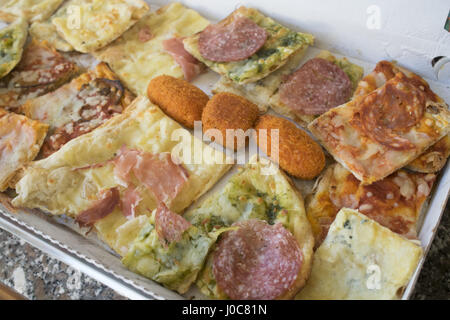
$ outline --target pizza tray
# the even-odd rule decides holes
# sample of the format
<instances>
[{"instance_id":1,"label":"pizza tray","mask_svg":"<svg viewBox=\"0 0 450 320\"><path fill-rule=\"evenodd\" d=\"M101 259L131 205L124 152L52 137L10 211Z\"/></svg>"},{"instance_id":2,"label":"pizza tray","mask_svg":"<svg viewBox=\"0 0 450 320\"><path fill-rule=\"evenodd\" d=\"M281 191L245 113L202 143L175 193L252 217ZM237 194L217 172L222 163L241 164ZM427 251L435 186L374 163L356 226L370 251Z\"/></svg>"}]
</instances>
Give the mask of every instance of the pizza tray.
<instances>
[{"instance_id":1,"label":"pizza tray","mask_svg":"<svg viewBox=\"0 0 450 320\"><path fill-rule=\"evenodd\" d=\"M131 299L205 299L195 288L182 296L154 282L128 270L121 263L119 257L96 237L93 233L86 235L69 219L64 216L55 217L38 210L18 210L7 205L7 199L5 195L0 194L0 227L15 235L53 257L73 267ZM345 15L350 19L358 7L364 16L372 6L373 1L357 1L339 2L339 7L334 9L336 2L329 0L311 4L304 0L295 2L279 0L274 10L272 1L267 0L251 1L231 1L209 0L207 7L203 0L180 1L197 11L214 22L224 17L224 12L230 13L239 5L252 6L294 29L314 34L317 38L316 47L309 48L302 62L314 57L322 49L327 49L340 58L343 54L351 61L363 67L366 74L372 70L376 62L383 59L395 60L398 56L383 50L391 46L379 47L380 41L386 40L386 31L377 30L371 41L361 35L368 31L359 26L361 32L356 32L353 28L347 44L343 38L352 22L341 23L324 35L323 24L333 24L333 19L347 21ZM423 34L419 37L405 36L406 40L401 44L410 43L417 46L406 47L399 64L420 74L429 82L432 89L448 103L450 102L450 79L437 79L437 71L431 67L431 59L442 50L450 49L439 42L450 39L448 35L428 35L434 42L424 38ZM450 191L450 164L440 172L424 211L419 232L419 237L424 253L401 299L409 299L413 291L445 208ZM213 84L220 78L211 71L200 76L194 83L210 95ZM235 165L213 188L199 199L193 206L198 205L204 199L224 186L230 176L237 171ZM436 7L424 8L422 12L428 12L425 20L434 21L437 13L441 12L445 1L436 2ZM299 180L293 180L304 196L311 189L312 183ZM153 10L158 6L168 3L170 1L148 1ZM397 45L398 34L392 31L387 40ZM420 0L410 1L402 1L410 7L420 6ZM387 7L386 1L379 1L378 9ZM408 12L403 19L404 26L412 27L407 20ZM343 16L336 17L335 12L343 11ZM418 56L422 57L419 65L415 60ZM396 8L389 8L387 14ZM380 40L380 33L385 37ZM424 41L428 46L423 47ZM353 11L347 12L350 7ZM411 50L414 54L409 56ZM320 19L317 12L321 13Z\"/></svg>"}]
</instances>

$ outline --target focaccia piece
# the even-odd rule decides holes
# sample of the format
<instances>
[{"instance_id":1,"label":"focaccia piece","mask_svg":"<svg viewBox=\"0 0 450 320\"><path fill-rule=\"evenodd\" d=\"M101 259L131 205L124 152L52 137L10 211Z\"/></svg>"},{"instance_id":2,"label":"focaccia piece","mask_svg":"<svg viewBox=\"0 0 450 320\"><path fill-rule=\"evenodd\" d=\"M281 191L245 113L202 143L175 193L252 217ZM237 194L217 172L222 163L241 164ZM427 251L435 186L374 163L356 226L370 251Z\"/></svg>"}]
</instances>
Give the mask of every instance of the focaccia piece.
<instances>
[{"instance_id":1,"label":"focaccia piece","mask_svg":"<svg viewBox=\"0 0 450 320\"><path fill-rule=\"evenodd\" d=\"M45 20L50 17L55 10L61 5L64 0L6 0L4 4L3 2L0 9L1 11L0 16L4 13L19 16L23 16L26 20L30 22L39 21Z\"/></svg>"},{"instance_id":2,"label":"focaccia piece","mask_svg":"<svg viewBox=\"0 0 450 320\"><path fill-rule=\"evenodd\" d=\"M280 299L292 297L304 284L310 272L314 241L310 225L306 217L303 200L301 195L290 180L281 170L268 160L252 158L249 163L228 181L224 188L206 199L200 205L186 212L185 218L194 225L209 232L213 231L217 228L229 228L233 223L245 221L251 219L256 219L265 221L272 225L279 223L293 234L303 255L303 260L301 268L294 283L284 294ZM205 266L198 278L197 284L203 294L213 298L226 299L227 295L218 287L212 269L214 253L210 253Z\"/></svg>"},{"instance_id":3,"label":"focaccia piece","mask_svg":"<svg viewBox=\"0 0 450 320\"><path fill-rule=\"evenodd\" d=\"M115 188L119 189L121 201L125 201L125 190L124 183L115 173L115 166L112 160L116 158L122 147L151 155L162 155L170 153L180 159L180 164L186 172L187 180L174 199L166 203L172 212L180 213L216 183L219 179L230 167L223 153L201 143L204 155L202 164L193 164L193 159L196 149L193 144L199 144L190 133L168 117L145 97L138 97L123 113L115 116L96 129L70 141L57 152L45 159L32 163L16 186L17 197L13 201L13 205L31 208L38 208L56 215L65 214L76 219L79 214L90 208L98 199L98 195L104 190ZM104 240L110 247L123 256L128 252L129 246L137 236L145 221L138 218L143 215L150 215L157 205L157 200L147 187L137 182L136 188L139 192L141 200L134 208L135 214L127 219L119 206L114 207L114 211L94 224L100 238Z\"/></svg>"},{"instance_id":4,"label":"focaccia piece","mask_svg":"<svg viewBox=\"0 0 450 320\"><path fill-rule=\"evenodd\" d=\"M360 180L367 184L380 180L414 160L428 148L450 132L450 113L442 99L432 92L428 85L406 76L402 73L398 73L395 77L388 81L380 88L365 96L359 97L341 106L330 110L312 122L308 127L313 134L333 156L340 163L349 170Z\"/></svg>"},{"instance_id":5,"label":"focaccia piece","mask_svg":"<svg viewBox=\"0 0 450 320\"><path fill-rule=\"evenodd\" d=\"M329 228L339 210L345 207L359 210L363 214L398 234L411 239L417 239L418 225L425 206L425 202L432 189L436 175L411 172L406 170L399 170L387 177L370 185L364 185L352 175L352 173L336 162L329 166L316 183L312 194L306 198L306 212L314 233L316 246L317 248L326 236Z\"/></svg>"},{"instance_id":6,"label":"focaccia piece","mask_svg":"<svg viewBox=\"0 0 450 320\"><path fill-rule=\"evenodd\" d=\"M20 108L27 100L35 98L56 89L68 81L79 72L76 64L68 60L59 53L45 41L41 42L33 40L25 47L21 61L12 72L0 80L0 107L10 111L21 112Z\"/></svg>"},{"instance_id":7,"label":"focaccia piece","mask_svg":"<svg viewBox=\"0 0 450 320\"><path fill-rule=\"evenodd\" d=\"M52 22L61 36L78 51L85 53L97 50L105 46L116 39L143 17L149 9L148 5L142 0L71 0L58 11L57 16L52 18Z\"/></svg>"},{"instance_id":8,"label":"focaccia piece","mask_svg":"<svg viewBox=\"0 0 450 320\"><path fill-rule=\"evenodd\" d=\"M407 77L414 79L419 83L423 83L428 85L424 79L410 71L398 66L395 62L385 61L379 61L376 65L373 71L363 78L359 83L354 95L355 99L357 97L366 95L387 83L386 82L394 77L396 73L400 72L404 73ZM409 163L407 167L409 169L417 172L428 173L434 173L440 171L444 166L450 154L450 136L447 135L432 146L416 159Z\"/></svg>"},{"instance_id":9,"label":"focaccia piece","mask_svg":"<svg viewBox=\"0 0 450 320\"><path fill-rule=\"evenodd\" d=\"M122 112L132 101L134 97L128 90L124 89L122 85L113 72L104 63L100 63L94 69L87 72L74 79L69 83L50 93L27 101L22 108L22 112L27 116L33 119L41 121L49 125L49 134L47 137L42 149L41 157L46 157L58 150L63 145L72 139L91 131L105 122L114 115Z\"/></svg>"},{"instance_id":10,"label":"focaccia piece","mask_svg":"<svg viewBox=\"0 0 450 320\"><path fill-rule=\"evenodd\" d=\"M306 51L309 46L305 46L293 54L283 66L266 77L255 82L244 84L238 84L230 80L226 76L221 76L218 82L214 86L212 90L213 93L228 92L236 94L244 97L257 105L261 113L266 113L270 105L270 98L278 88L284 76L291 73L298 66Z\"/></svg>"},{"instance_id":11,"label":"focaccia piece","mask_svg":"<svg viewBox=\"0 0 450 320\"><path fill-rule=\"evenodd\" d=\"M356 211L349 209L342 209L336 217L325 240L315 253L313 263L312 273L306 285L295 298L305 300L311 299L316 300L376 300L399 299L413 274L423 253L422 247L396 234Z\"/></svg>"},{"instance_id":12,"label":"focaccia piece","mask_svg":"<svg viewBox=\"0 0 450 320\"><path fill-rule=\"evenodd\" d=\"M33 160L38 153L46 135L48 127L46 124L29 119L24 116L13 113L0 109L0 192L4 191L9 187L14 187L16 173L29 162Z\"/></svg>"},{"instance_id":13,"label":"focaccia piece","mask_svg":"<svg viewBox=\"0 0 450 320\"><path fill-rule=\"evenodd\" d=\"M5 76L18 64L21 59L23 51L24 46L27 38L28 32L28 24L26 20L22 17L21 17L12 22L4 28L0 30L0 78Z\"/></svg>"},{"instance_id":14,"label":"focaccia piece","mask_svg":"<svg viewBox=\"0 0 450 320\"><path fill-rule=\"evenodd\" d=\"M319 116L302 114L293 111L290 107L286 105L281 101L280 96L278 89L283 80L280 78L278 85L276 89L270 99L269 103L271 108L275 111L289 118L294 120L302 126L306 128L308 124ZM345 57L339 59L334 56L329 52L323 49L315 58L321 58L329 61L335 64L345 72L349 78L353 86L353 89L356 89L358 83L361 79L364 73L363 68L351 62Z\"/></svg>"},{"instance_id":15,"label":"focaccia piece","mask_svg":"<svg viewBox=\"0 0 450 320\"><path fill-rule=\"evenodd\" d=\"M293 31L283 26L270 18L265 16L257 10L252 8L247 8L242 6L236 10L224 20L219 23L224 24L229 24L234 20L242 17L250 19L267 32L267 39L264 45L251 57L241 61L229 62L215 62L204 58L201 54L199 48L199 34L194 35L184 40L185 49L197 59L222 76L238 84L243 84L258 81L284 65L288 60L290 56L314 43L314 37L310 34L302 33Z\"/></svg>"},{"instance_id":16,"label":"focaccia piece","mask_svg":"<svg viewBox=\"0 0 450 320\"><path fill-rule=\"evenodd\" d=\"M163 41L175 37L182 37L189 36L204 29L210 23L194 10L185 7L179 3L173 3L163 7L141 19L139 22L110 45L103 49L93 53L97 59L107 62L112 69L130 89L136 94L142 95L146 96L147 87L150 80L157 76L164 74L180 78L184 77L182 69L172 56L163 49ZM146 34L151 33L151 39L143 38L142 33Z\"/></svg>"}]
</instances>

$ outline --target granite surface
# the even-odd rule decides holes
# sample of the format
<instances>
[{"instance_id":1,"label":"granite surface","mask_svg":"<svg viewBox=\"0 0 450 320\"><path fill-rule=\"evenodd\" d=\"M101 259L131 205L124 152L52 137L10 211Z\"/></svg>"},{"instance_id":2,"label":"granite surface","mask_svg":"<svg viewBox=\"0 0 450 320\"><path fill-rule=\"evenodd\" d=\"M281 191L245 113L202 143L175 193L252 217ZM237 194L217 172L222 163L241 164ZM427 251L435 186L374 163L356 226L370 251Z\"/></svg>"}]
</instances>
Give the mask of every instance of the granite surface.
<instances>
[{"instance_id":1,"label":"granite surface","mask_svg":"<svg viewBox=\"0 0 450 320\"><path fill-rule=\"evenodd\" d=\"M0 281L30 299L125 299L108 287L103 285L77 270L48 256L30 245L7 232L0 229ZM447 205L445 212L417 284L412 299L450 299L450 205Z\"/></svg>"}]
</instances>

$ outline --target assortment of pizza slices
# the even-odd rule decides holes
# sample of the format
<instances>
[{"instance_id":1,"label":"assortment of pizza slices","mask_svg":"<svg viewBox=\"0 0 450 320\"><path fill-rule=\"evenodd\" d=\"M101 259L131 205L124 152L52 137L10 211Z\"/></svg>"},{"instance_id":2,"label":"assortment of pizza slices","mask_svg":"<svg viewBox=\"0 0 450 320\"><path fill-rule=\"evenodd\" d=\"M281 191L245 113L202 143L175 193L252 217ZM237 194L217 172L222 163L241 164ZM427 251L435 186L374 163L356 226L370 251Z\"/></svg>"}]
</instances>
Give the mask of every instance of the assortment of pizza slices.
<instances>
[{"instance_id":1,"label":"assortment of pizza slices","mask_svg":"<svg viewBox=\"0 0 450 320\"><path fill-rule=\"evenodd\" d=\"M115 252L127 268L183 295L196 287L207 298L224 299L400 299L423 254L417 232L433 187L450 154L450 112L447 105L430 87L424 79L392 62L382 60L365 77L363 68L345 58L338 58L325 50L307 61L303 56L315 40L311 34L294 31L252 8L240 7L219 23L211 23L197 12L175 2L153 11L143 0L19 0L1 1L0 18L8 25L0 30L0 189L9 196L11 206L23 209L39 209L51 215L66 215L78 224L80 232L93 232ZM192 134L193 121L204 119L210 129L279 129L280 146L278 159L258 140L258 145L269 157L255 156L225 177L234 164L230 154L199 139ZM209 96L189 82L209 69L221 76ZM307 193L297 188L295 181L310 180L315 186ZM89 67L79 62L82 55L95 58L98 64ZM196 160L195 144L203 149L203 161ZM183 154L179 154L180 143L173 135L188 137L182 142Z\"/></svg>"}]
</instances>

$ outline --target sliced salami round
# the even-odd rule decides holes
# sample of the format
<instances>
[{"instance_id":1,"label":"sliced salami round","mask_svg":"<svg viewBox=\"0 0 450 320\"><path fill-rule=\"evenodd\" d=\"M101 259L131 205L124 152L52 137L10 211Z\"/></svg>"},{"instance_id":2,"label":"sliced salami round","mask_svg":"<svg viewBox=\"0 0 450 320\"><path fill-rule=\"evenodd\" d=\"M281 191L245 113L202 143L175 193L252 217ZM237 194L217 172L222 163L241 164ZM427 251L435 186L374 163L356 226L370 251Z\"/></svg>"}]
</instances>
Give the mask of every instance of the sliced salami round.
<instances>
[{"instance_id":1,"label":"sliced salami round","mask_svg":"<svg viewBox=\"0 0 450 320\"><path fill-rule=\"evenodd\" d=\"M333 63L327 60L320 58L315 58L308 61L296 71L287 77L280 87L279 91L281 101L294 111L300 114L311 115L319 115L326 112L330 109L345 103L348 101L352 93L352 84L348 76L343 70Z\"/></svg>"},{"instance_id":2,"label":"sliced salami round","mask_svg":"<svg viewBox=\"0 0 450 320\"><path fill-rule=\"evenodd\" d=\"M217 62L227 62L244 60L248 58L258 51L265 43L268 35L265 29L259 26L249 18L240 17L227 24L222 24L210 25L201 32L199 38L199 50L201 55L206 59Z\"/></svg>"},{"instance_id":3,"label":"sliced salami round","mask_svg":"<svg viewBox=\"0 0 450 320\"><path fill-rule=\"evenodd\" d=\"M232 299L246 300L251 299L269 300L278 298L290 288L295 281L302 265L302 253L293 235L280 224L272 226L262 220L252 219L233 224L240 228L225 233L219 243L213 259L213 272L219 287Z\"/></svg>"}]
</instances>

